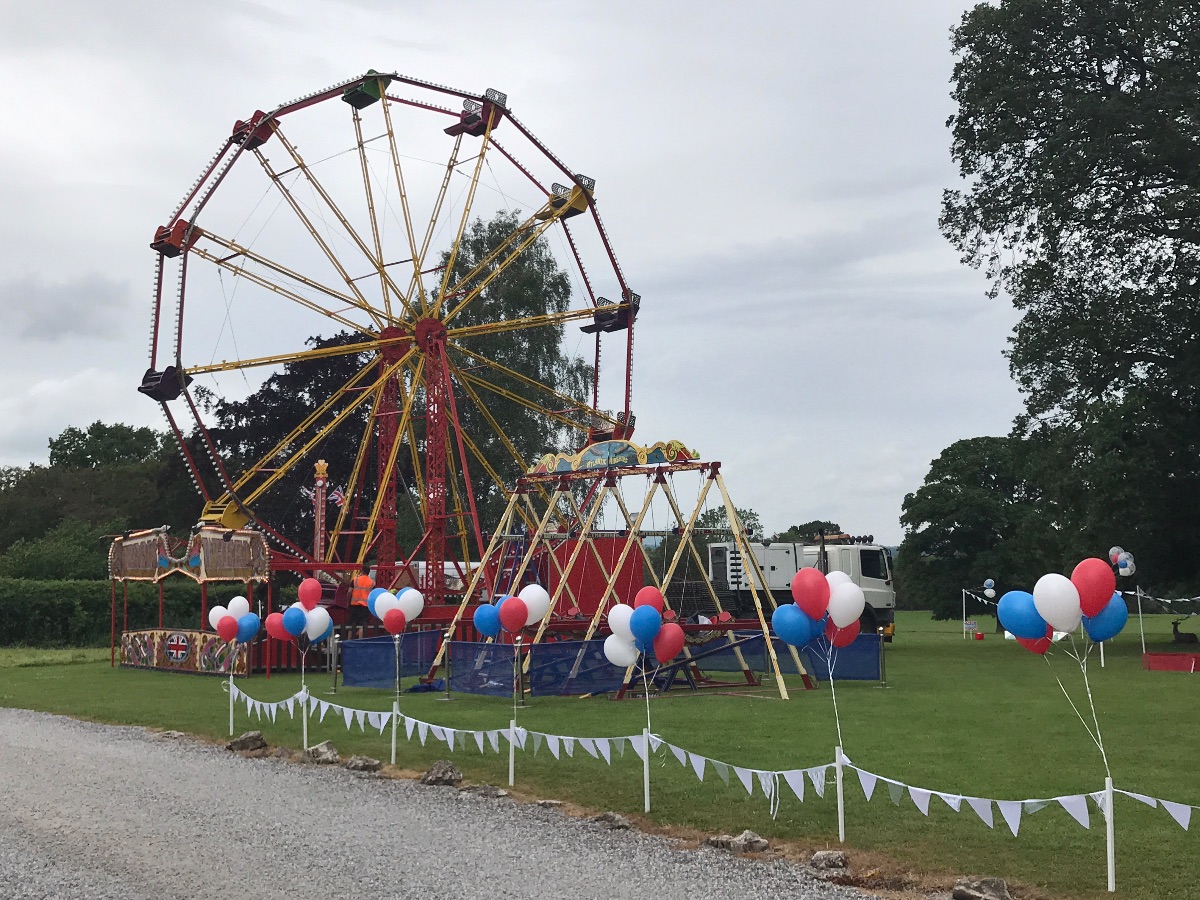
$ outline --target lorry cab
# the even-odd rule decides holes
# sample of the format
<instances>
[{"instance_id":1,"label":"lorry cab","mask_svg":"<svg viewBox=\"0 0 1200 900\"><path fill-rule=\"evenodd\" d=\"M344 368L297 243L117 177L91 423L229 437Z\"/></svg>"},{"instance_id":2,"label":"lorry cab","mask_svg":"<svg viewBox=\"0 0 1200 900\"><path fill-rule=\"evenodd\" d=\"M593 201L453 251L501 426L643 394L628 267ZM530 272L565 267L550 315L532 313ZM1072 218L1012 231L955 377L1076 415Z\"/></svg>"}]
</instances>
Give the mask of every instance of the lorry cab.
<instances>
[{"instance_id":1,"label":"lorry cab","mask_svg":"<svg viewBox=\"0 0 1200 900\"><path fill-rule=\"evenodd\" d=\"M864 632L882 627L889 638L894 631L895 592L890 556L884 547L875 544L830 542L824 544L757 542L749 543L759 575L754 582L756 589L761 590L764 585L769 589L777 604L791 602L790 584L799 568L812 567L824 572L842 571L863 590L866 606L861 621ZM747 572L742 555L734 542L709 544L709 576L715 588L749 593L751 575Z\"/></svg>"}]
</instances>

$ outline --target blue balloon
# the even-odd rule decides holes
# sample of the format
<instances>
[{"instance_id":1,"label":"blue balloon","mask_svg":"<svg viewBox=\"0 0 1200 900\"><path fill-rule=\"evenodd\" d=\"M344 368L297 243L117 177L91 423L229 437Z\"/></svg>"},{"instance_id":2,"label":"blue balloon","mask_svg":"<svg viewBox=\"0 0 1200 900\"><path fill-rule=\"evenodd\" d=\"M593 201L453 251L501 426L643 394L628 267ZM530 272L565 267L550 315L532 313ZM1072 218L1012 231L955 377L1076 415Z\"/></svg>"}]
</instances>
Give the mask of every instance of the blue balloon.
<instances>
[{"instance_id":1,"label":"blue balloon","mask_svg":"<svg viewBox=\"0 0 1200 900\"><path fill-rule=\"evenodd\" d=\"M799 647L808 643L813 638L812 627L812 620L792 602L778 606L772 616L771 623L772 629L779 638L788 644Z\"/></svg>"},{"instance_id":2,"label":"blue balloon","mask_svg":"<svg viewBox=\"0 0 1200 900\"><path fill-rule=\"evenodd\" d=\"M289 607L283 614L282 624L286 632L296 638L305 631L307 620L306 612L303 607Z\"/></svg>"},{"instance_id":3,"label":"blue balloon","mask_svg":"<svg viewBox=\"0 0 1200 900\"><path fill-rule=\"evenodd\" d=\"M634 609L629 621L629 627L634 636L635 642L642 651L647 653L646 646L652 644L662 627L662 617L658 610L652 606L646 605Z\"/></svg>"},{"instance_id":4,"label":"blue balloon","mask_svg":"<svg viewBox=\"0 0 1200 900\"><path fill-rule=\"evenodd\" d=\"M1026 639L1038 639L1046 636L1047 624L1037 611L1032 593L1024 591L1009 591L1000 598L997 605L997 613L1003 627L1016 637Z\"/></svg>"},{"instance_id":5,"label":"blue balloon","mask_svg":"<svg viewBox=\"0 0 1200 900\"><path fill-rule=\"evenodd\" d=\"M485 637L496 637L501 629L498 607L482 603L475 611L473 615L473 623L477 631Z\"/></svg>"},{"instance_id":6,"label":"blue balloon","mask_svg":"<svg viewBox=\"0 0 1200 900\"><path fill-rule=\"evenodd\" d=\"M1128 618L1128 610L1127 605L1120 593L1115 593L1103 610L1094 617L1083 616L1083 627L1091 640L1098 643L1109 640L1121 632L1125 626Z\"/></svg>"},{"instance_id":7,"label":"blue balloon","mask_svg":"<svg viewBox=\"0 0 1200 900\"><path fill-rule=\"evenodd\" d=\"M995 585L994 580L989 578L984 581L983 586L986 589L994 589Z\"/></svg>"},{"instance_id":8,"label":"blue balloon","mask_svg":"<svg viewBox=\"0 0 1200 900\"><path fill-rule=\"evenodd\" d=\"M367 605L372 616L378 618L378 617L375 611L375 604L378 598L388 592L386 589L377 587L370 591L367 600Z\"/></svg>"},{"instance_id":9,"label":"blue balloon","mask_svg":"<svg viewBox=\"0 0 1200 900\"><path fill-rule=\"evenodd\" d=\"M258 634L261 624L258 614L249 611L238 619L238 627L236 640L243 643L249 642Z\"/></svg>"},{"instance_id":10,"label":"blue balloon","mask_svg":"<svg viewBox=\"0 0 1200 900\"><path fill-rule=\"evenodd\" d=\"M319 637L310 641L310 644L315 645L327 640L333 633L334 629L334 625L331 619L326 629Z\"/></svg>"}]
</instances>

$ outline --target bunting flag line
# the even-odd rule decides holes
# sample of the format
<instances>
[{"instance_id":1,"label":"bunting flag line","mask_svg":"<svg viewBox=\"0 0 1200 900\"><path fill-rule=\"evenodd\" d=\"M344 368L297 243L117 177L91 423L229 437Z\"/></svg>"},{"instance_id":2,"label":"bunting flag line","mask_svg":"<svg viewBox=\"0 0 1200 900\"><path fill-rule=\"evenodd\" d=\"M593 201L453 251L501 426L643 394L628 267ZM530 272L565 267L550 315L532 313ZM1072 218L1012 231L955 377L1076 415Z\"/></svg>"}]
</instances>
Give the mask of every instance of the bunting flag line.
<instances>
[{"instance_id":1,"label":"bunting flag line","mask_svg":"<svg viewBox=\"0 0 1200 900\"><path fill-rule=\"evenodd\" d=\"M695 753L651 733L648 744L641 734L606 737L581 737L530 731L526 729L459 730L402 715L405 737L411 741L415 732L423 746L431 736L452 751L468 746L468 735L482 754L486 744L499 755L501 738L535 754L544 744L554 758L573 757L576 744L591 757L611 765L614 751L622 757L627 742L640 761L665 747L684 770L690 769L701 783L710 769L729 787L731 771L750 797L755 795L755 785L771 806L772 816L778 808L781 778L799 802L805 802L806 780L818 798L824 798L829 771L837 766L832 763L779 771L743 767ZM1106 814L1104 790L1056 797L1004 800L976 797L912 786L855 766L843 752L842 766L855 771L866 802L870 802L880 781L887 786L888 796L898 807L906 794L920 813L928 817L932 797L939 797L951 811L960 812L964 802L989 829L995 826L994 809L1014 836L1018 834L1023 815L1030 815L1056 803L1084 828L1090 828L1089 798L1095 803L1101 817ZM348 731L356 723L364 734L368 724L382 735L392 721L394 712L356 709L318 699L303 689L280 701L258 701L234 684L229 687L233 701L245 703L247 717L266 718L273 723L281 710L294 719L297 705L323 722L329 712L342 719ZM1184 831L1189 830L1193 810L1199 806L1170 801L1142 793L1113 788L1115 792L1152 808L1162 808Z\"/></svg>"}]
</instances>

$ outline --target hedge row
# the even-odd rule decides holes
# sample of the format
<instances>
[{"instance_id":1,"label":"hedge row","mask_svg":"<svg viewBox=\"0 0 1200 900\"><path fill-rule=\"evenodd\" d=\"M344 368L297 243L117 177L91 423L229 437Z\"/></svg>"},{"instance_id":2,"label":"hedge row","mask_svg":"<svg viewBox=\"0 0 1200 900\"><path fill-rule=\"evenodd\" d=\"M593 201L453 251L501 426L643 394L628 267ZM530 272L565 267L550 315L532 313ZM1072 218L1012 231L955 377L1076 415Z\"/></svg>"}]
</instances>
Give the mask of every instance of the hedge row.
<instances>
[{"instance_id":1,"label":"hedge row","mask_svg":"<svg viewBox=\"0 0 1200 900\"><path fill-rule=\"evenodd\" d=\"M112 586L108 580L49 581L0 578L0 646L78 647L107 645L110 639ZM164 582L163 627L197 628L200 624L201 594L199 585L189 580L176 578ZM158 626L158 588L150 583L130 582L128 601L128 621L130 630ZM225 603L231 598L246 592L241 584L209 585L208 602L210 606ZM122 630L124 597L122 587L117 584L117 630ZM265 588L256 586L255 599L265 601ZM294 595L296 588L292 587L287 593Z\"/></svg>"}]
</instances>

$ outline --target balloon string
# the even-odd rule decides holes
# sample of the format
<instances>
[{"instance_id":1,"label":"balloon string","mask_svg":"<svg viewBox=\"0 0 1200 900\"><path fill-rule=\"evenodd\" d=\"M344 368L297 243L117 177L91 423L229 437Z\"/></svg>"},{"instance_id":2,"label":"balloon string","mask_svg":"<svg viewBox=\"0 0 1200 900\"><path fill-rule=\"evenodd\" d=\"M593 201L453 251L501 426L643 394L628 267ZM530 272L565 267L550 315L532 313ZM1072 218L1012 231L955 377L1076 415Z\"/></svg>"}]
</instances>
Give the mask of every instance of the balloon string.
<instances>
[{"instance_id":1,"label":"balloon string","mask_svg":"<svg viewBox=\"0 0 1200 900\"><path fill-rule=\"evenodd\" d=\"M1102 744L1089 726L1058 676L1054 671L1048 658L1046 658L1047 664L1060 688L1088 734L1100 751L1107 771L1108 765Z\"/></svg>"},{"instance_id":2,"label":"balloon string","mask_svg":"<svg viewBox=\"0 0 1200 900\"><path fill-rule=\"evenodd\" d=\"M1092 693L1090 687L1090 682L1087 670L1087 658L1094 644L1089 646L1084 655L1081 667L1085 689L1091 710L1094 727L1095 741L1101 754L1106 771L1106 775L1111 779L1111 772L1102 740L1102 736Z\"/></svg>"},{"instance_id":3,"label":"balloon string","mask_svg":"<svg viewBox=\"0 0 1200 900\"><path fill-rule=\"evenodd\" d=\"M830 642L826 657L834 713L838 744L839 747L844 746L842 736L838 706L836 696L836 691L834 673L834 669L836 661L836 650Z\"/></svg>"}]
</instances>

